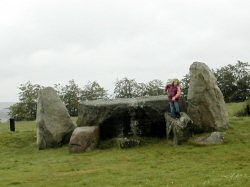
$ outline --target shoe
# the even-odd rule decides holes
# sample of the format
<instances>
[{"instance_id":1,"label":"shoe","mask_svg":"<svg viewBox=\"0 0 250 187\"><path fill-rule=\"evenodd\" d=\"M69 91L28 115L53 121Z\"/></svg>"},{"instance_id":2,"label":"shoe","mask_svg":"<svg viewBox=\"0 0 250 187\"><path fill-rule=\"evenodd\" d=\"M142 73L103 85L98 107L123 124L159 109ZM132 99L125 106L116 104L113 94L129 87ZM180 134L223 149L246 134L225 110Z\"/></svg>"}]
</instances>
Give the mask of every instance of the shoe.
<instances>
[{"instance_id":1,"label":"shoe","mask_svg":"<svg viewBox=\"0 0 250 187\"><path fill-rule=\"evenodd\" d=\"M178 120L181 116L179 112L177 114L176 112L176 117Z\"/></svg>"}]
</instances>

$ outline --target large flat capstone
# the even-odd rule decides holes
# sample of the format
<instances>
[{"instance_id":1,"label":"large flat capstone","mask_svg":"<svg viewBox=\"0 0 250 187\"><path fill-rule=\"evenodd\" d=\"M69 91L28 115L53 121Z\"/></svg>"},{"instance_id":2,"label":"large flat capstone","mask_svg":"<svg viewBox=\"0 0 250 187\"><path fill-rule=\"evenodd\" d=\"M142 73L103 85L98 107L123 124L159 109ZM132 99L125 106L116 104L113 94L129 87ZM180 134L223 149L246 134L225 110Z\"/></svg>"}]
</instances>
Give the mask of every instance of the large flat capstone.
<instances>
[{"instance_id":1,"label":"large flat capstone","mask_svg":"<svg viewBox=\"0 0 250 187\"><path fill-rule=\"evenodd\" d=\"M107 139L117 137L127 137L131 136L150 137L162 137L166 136L166 126L164 117L164 113L169 110L169 106L167 96L163 95L164 96L143 97L127 99L102 100L88 101L83 102L79 106L79 115L77 123L78 126L100 126L100 139ZM182 111L186 111L184 102L180 100Z\"/></svg>"}]
</instances>

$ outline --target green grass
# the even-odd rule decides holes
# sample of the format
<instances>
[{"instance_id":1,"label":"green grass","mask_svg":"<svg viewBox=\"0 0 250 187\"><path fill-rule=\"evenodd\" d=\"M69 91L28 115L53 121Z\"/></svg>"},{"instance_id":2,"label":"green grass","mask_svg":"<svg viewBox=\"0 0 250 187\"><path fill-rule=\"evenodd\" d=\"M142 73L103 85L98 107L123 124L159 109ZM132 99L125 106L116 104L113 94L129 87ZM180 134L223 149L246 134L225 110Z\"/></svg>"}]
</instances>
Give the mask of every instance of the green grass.
<instances>
[{"instance_id":1,"label":"green grass","mask_svg":"<svg viewBox=\"0 0 250 187\"><path fill-rule=\"evenodd\" d=\"M245 103L244 102L240 102L238 103L229 103L227 104L228 108L228 112L230 117L232 117L236 115L236 113L240 111L243 107Z\"/></svg>"},{"instance_id":2,"label":"green grass","mask_svg":"<svg viewBox=\"0 0 250 187\"><path fill-rule=\"evenodd\" d=\"M226 132L225 143L221 145L209 146L196 146L187 144L179 146L172 146L171 142L164 140L155 140L150 143L140 147L124 150L116 148L100 150L99 148L92 152L79 154L70 154L67 146L56 149L43 150L39 151L36 146L36 133L35 122L20 122L16 124L16 132L10 132L8 124L0 124L0 186L20 186L27 187L31 186L62 187L86 186L95 187L116 187L120 186L124 187L131 186L139 187L172 186L203 186L207 187L216 186L250 186L250 117L237 117L231 116L230 121L231 127ZM228 104L230 116L237 111L241 104Z\"/></svg>"}]
</instances>

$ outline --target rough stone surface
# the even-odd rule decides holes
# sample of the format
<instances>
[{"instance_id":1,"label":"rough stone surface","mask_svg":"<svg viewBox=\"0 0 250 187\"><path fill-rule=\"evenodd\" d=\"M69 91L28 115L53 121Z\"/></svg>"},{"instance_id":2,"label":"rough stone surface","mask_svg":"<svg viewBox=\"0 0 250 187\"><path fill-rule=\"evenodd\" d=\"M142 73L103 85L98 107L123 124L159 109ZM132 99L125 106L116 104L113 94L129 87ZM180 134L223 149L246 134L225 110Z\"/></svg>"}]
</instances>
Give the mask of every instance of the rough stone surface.
<instances>
[{"instance_id":1,"label":"rough stone surface","mask_svg":"<svg viewBox=\"0 0 250 187\"><path fill-rule=\"evenodd\" d=\"M225 133L223 132L212 132L209 136L205 135L197 138L195 139L195 143L201 145L210 145L219 144L223 143L224 139L224 137Z\"/></svg>"},{"instance_id":2,"label":"rough stone surface","mask_svg":"<svg viewBox=\"0 0 250 187\"><path fill-rule=\"evenodd\" d=\"M173 143L176 145L180 144L186 141L192 136L193 130L193 123L189 116L186 113L182 112L181 113L181 117L177 119L171 117L170 113L165 113L166 129L166 134L168 139L173 137Z\"/></svg>"},{"instance_id":3,"label":"rough stone surface","mask_svg":"<svg viewBox=\"0 0 250 187\"><path fill-rule=\"evenodd\" d=\"M222 93L217 85L217 81L213 73L206 64L199 62L194 62L190 68L190 85L188 91L188 114L193 121L196 127L196 131L205 132L210 132L215 130L226 129L229 125L228 114Z\"/></svg>"},{"instance_id":4,"label":"rough stone surface","mask_svg":"<svg viewBox=\"0 0 250 187\"><path fill-rule=\"evenodd\" d=\"M130 148L135 147L141 145L141 143L140 139L136 138L128 138L124 137L126 138L117 138L116 141L119 147L122 149Z\"/></svg>"},{"instance_id":5,"label":"rough stone surface","mask_svg":"<svg viewBox=\"0 0 250 187\"><path fill-rule=\"evenodd\" d=\"M88 126L84 127L77 127L72 134L71 139L70 137L69 148L70 152L77 152L75 153L81 152L90 151L94 149L97 145L99 140L99 127L95 126Z\"/></svg>"},{"instance_id":6,"label":"rough stone surface","mask_svg":"<svg viewBox=\"0 0 250 187\"><path fill-rule=\"evenodd\" d=\"M37 126L37 144L39 149L43 149L57 147L62 145L68 143L71 135L75 127L69 116L67 109L63 103L57 95L55 89L48 87L41 90L39 94L37 105L37 120L36 118Z\"/></svg>"},{"instance_id":7,"label":"rough stone surface","mask_svg":"<svg viewBox=\"0 0 250 187\"><path fill-rule=\"evenodd\" d=\"M100 126L100 139L110 139L116 137L132 137L136 136L143 137L143 136L150 137L162 137L166 136L165 125L164 113L169 110L167 96L156 96L152 97L146 97L126 99L102 100L91 101L87 101L80 104L79 109L79 117L77 122L78 126ZM185 110L185 105L182 101L182 111Z\"/></svg>"}]
</instances>

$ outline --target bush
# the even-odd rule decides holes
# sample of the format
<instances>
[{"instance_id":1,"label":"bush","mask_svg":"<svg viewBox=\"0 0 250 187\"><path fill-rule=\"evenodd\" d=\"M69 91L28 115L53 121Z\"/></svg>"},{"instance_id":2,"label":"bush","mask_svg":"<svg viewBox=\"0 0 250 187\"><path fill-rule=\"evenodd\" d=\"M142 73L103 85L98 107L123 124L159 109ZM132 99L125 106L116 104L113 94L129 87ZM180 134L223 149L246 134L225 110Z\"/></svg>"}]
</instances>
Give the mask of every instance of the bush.
<instances>
[{"instance_id":1,"label":"bush","mask_svg":"<svg viewBox=\"0 0 250 187\"><path fill-rule=\"evenodd\" d=\"M14 117L17 121L26 120L35 120L36 118L37 99L39 90L43 87L37 84L32 84L29 80L27 83L23 84L20 85L19 90L20 88L19 97L19 102L9 107L9 116Z\"/></svg>"},{"instance_id":2,"label":"bush","mask_svg":"<svg viewBox=\"0 0 250 187\"><path fill-rule=\"evenodd\" d=\"M250 99L248 99L245 103L241 110L236 113L236 116L250 116Z\"/></svg>"}]
</instances>

